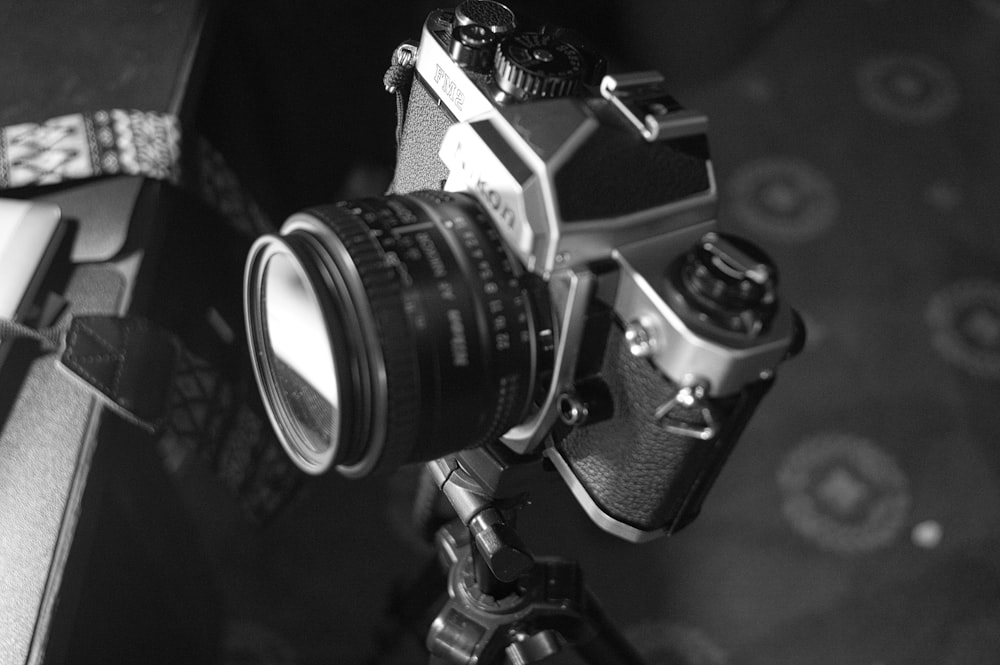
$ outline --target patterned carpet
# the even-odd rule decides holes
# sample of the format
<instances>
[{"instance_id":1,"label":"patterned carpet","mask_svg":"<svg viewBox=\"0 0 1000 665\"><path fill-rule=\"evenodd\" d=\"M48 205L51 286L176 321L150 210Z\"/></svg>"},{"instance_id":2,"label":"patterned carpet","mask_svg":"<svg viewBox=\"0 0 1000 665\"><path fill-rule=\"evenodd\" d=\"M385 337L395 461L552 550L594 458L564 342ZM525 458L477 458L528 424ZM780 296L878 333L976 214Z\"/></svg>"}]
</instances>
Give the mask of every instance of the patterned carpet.
<instances>
[{"instance_id":1,"label":"patterned carpet","mask_svg":"<svg viewBox=\"0 0 1000 665\"><path fill-rule=\"evenodd\" d=\"M717 83L681 97L708 114L722 197L722 224L767 246L783 270L784 292L801 310L810 327L810 341L804 354L788 365L729 463L699 522L669 543L653 545L664 557L654 563L668 581L661 596L629 619L662 627L680 623L706 663L979 663L1000 661L1000 571L997 432L1000 367L1000 76L1000 5L994 2L855 2L803 2L749 59Z\"/></svg>"},{"instance_id":2,"label":"patterned carpet","mask_svg":"<svg viewBox=\"0 0 1000 665\"><path fill-rule=\"evenodd\" d=\"M592 525L560 480L538 487L520 525L532 552L577 558L608 613L653 665L956 665L1000 663L1000 34L1000 0L754 0L605 3L598 0L537 0L530 10L549 20L569 19L632 67L663 70L679 101L708 115L723 229L750 237L766 247L781 268L783 293L802 313L810 330L805 352L787 365L727 464L697 521L673 538L637 546L618 541ZM224 603L224 663L423 663L416 641L388 648L386 610L394 590L421 569L431 552L413 533L414 473L353 482L331 474L314 480L263 525L245 513L271 514L285 497L289 477L265 422L219 374L212 348L195 346L183 366L171 435L161 440L161 453L193 518ZM393 159L393 101L380 88L391 49L415 31L433 0L393 7L361 0L303 0L285 12L268 0L224 3L205 45L214 48L201 98L195 129L213 142L274 220L307 205L384 191ZM97 8L130 28L115 40L100 39L85 22L96 6L81 5L65 13L72 35L34 19L24 41L47 57L7 57L12 90L30 90L4 108L6 123L19 122L33 96L40 103L34 120L103 108L121 92L161 93L157 65L172 69L190 43L178 40L193 7L166 13L164 3L129 13L110 0ZM237 285L246 251L204 224L163 253L218 270L197 292L238 310ZM79 625L100 605L156 588L109 559L92 565L124 588L109 592L100 573ZM159 312L173 323L198 309L166 271L159 286L183 312ZM76 66L95 74L123 70L79 94ZM192 543L158 543L169 553L146 563L165 567ZM140 537L158 539L160 525L143 514ZM141 618L158 625L158 609L144 603ZM129 630L106 621L107 634ZM178 330L189 343L198 331Z\"/></svg>"},{"instance_id":3,"label":"patterned carpet","mask_svg":"<svg viewBox=\"0 0 1000 665\"><path fill-rule=\"evenodd\" d=\"M782 269L783 291L808 321L810 336L806 351L787 366L731 458L697 522L672 539L639 546L618 543L592 526L560 484L542 488L522 520L532 549L578 557L605 608L653 663L959 665L1000 661L1000 238L1000 4L994 0L848 0L836 3L804 0L740 63L715 79L677 91L677 98L708 115L725 229L751 237L767 247ZM404 527L410 498L407 480L352 482L326 476L314 484L272 524L259 532L207 515L233 619L235 652L257 639L282 662L364 662L394 579L421 560Z\"/></svg>"}]
</instances>

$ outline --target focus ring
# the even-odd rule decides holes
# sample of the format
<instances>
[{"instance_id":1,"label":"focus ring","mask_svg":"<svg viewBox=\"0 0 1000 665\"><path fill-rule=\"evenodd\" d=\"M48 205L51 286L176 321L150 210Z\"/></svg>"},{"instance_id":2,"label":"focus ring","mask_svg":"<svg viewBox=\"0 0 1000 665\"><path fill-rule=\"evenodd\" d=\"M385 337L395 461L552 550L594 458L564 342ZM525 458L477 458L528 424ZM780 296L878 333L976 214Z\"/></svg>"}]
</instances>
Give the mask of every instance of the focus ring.
<instances>
[{"instance_id":1,"label":"focus ring","mask_svg":"<svg viewBox=\"0 0 1000 665\"><path fill-rule=\"evenodd\" d=\"M377 377L384 372L385 386L386 431L378 449L368 449L360 460L348 460L337 469L348 476L364 476L379 468L393 470L406 460L411 451L399 445L384 446L385 441L396 442L410 440L420 421L417 359L401 297L400 283L382 248L356 212L340 206L322 206L307 211L335 233L354 264L375 322L377 343L381 351L383 368L370 374ZM378 399L378 388L373 386L371 398Z\"/></svg>"}]
</instances>

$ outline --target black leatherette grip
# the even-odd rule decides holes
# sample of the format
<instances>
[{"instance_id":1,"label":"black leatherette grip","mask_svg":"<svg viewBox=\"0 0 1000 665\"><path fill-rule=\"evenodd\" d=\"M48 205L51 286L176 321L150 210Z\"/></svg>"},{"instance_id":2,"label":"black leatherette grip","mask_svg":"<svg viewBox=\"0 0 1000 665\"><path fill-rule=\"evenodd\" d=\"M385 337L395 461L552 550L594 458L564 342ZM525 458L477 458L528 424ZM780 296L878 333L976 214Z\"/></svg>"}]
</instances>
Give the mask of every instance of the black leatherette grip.
<instances>
[{"instance_id":1,"label":"black leatherette grip","mask_svg":"<svg viewBox=\"0 0 1000 665\"><path fill-rule=\"evenodd\" d=\"M612 330L605 353L602 374L614 400L614 416L610 419L576 429L555 445L578 480L598 506L611 517L641 530L674 532L695 518L705 496L758 402L770 386L770 382L757 382L734 397L713 401L713 410L722 429L714 439L706 441L669 432L654 417L657 408L671 399L675 390L647 359L634 357L619 330ZM700 408L676 409L670 416L674 419L700 427L704 422Z\"/></svg>"}]
</instances>

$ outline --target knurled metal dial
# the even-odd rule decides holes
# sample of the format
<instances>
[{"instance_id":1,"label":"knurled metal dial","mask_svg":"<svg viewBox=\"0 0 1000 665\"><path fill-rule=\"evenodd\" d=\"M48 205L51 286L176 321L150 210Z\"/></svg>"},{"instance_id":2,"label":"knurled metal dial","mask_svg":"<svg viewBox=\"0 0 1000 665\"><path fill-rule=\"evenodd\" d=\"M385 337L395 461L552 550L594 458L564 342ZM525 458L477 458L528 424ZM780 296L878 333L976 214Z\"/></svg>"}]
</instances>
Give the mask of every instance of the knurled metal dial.
<instances>
[{"instance_id":1,"label":"knurled metal dial","mask_svg":"<svg viewBox=\"0 0 1000 665\"><path fill-rule=\"evenodd\" d=\"M538 32L518 32L505 38L498 49L494 66L494 75L497 86L505 93L517 100L553 98L572 95L580 83L585 69L585 59L579 50L570 43L550 34Z\"/></svg>"}]
</instances>

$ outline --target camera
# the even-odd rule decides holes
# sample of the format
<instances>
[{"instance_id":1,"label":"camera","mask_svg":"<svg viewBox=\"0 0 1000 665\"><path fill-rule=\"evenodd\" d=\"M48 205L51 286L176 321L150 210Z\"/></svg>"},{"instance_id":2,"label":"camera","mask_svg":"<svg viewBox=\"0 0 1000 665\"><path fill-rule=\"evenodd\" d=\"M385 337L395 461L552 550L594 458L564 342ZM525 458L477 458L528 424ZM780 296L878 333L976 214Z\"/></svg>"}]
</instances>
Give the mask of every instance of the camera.
<instances>
[{"instance_id":1,"label":"camera","mask_svg":"<svg viewBox=\"0 0 1000 665\"><path fill-rule=\"evenodd\" d=\"M269 417L290 457L306 472L318 474L332 467L354 478L482 446L498 446L512 455L548 458L599 527L633 542L673 532L690 522L782 362L801 348L805 330L793 309L778 295L776 266L757 246L715 228L716 185L708 148L706 117L679 105L656 72L609 74L605 59L573 30L533 24L497 1L469 0L428 14L419 43L405 42L395 53L392 86L399 98L398 163L388 195L312 208L292 215L277 234L258 238L246 260L245 309L254 370Z\"/></svg>"}]
</instances>

